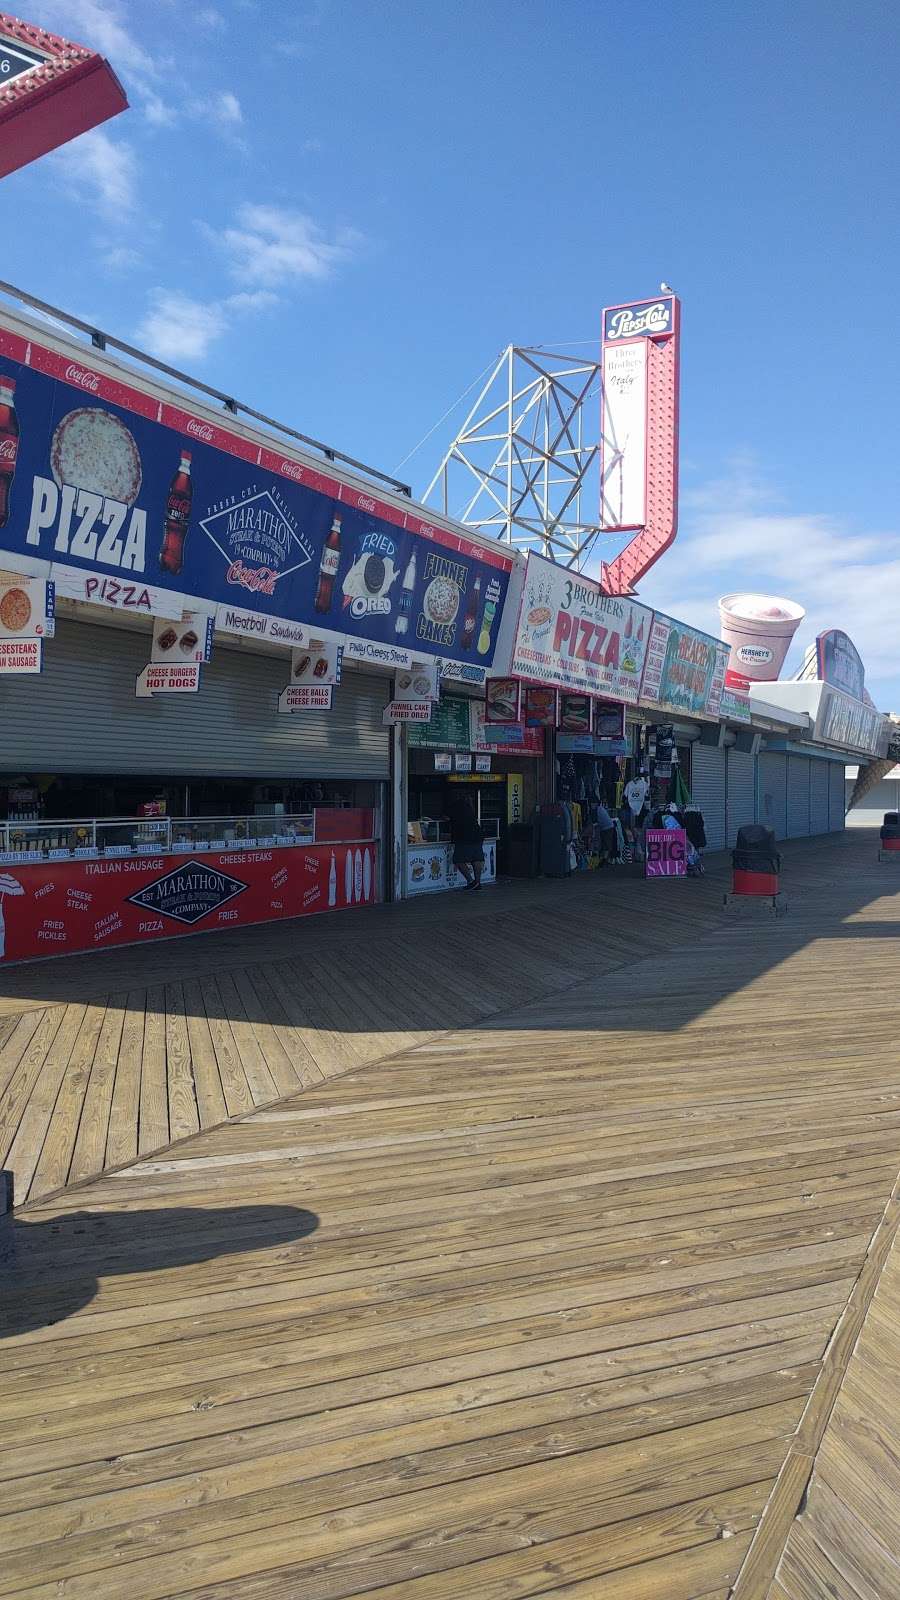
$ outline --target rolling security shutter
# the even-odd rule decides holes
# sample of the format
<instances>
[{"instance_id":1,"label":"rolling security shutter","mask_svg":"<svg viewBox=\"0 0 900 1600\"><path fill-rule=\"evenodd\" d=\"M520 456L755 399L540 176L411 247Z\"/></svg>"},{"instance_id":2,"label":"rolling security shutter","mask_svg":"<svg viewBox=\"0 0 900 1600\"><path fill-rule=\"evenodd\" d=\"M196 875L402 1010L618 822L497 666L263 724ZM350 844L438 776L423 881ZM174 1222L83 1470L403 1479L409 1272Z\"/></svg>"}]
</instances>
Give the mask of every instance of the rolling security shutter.
<instances>
[{"instance_id":1,"label":"rolling security shutter","mask_svg":"<svg viewBox=\"0 0 900 1600\"><path fill-rule=\"evenodd\" d=\"M813 758L810 762L810 833L814 835L829 832L829 793L830 789L829 772L832 762Z\"/></svg>"},{"instance_id":2,"label":"rolling security shutter","mask_svg":"<svg viewBox=\"0 0 900 1600\"><path fill-rule=\"evenodd\" d=\"M350 671L335 691L332 711L277 714L277 696L289 678L289 661L215 646L212 661L203 667L199 693L137 700L134 681L149 659L150 635L59 619L55 638L45 643L42 675L0 680L0 727L2 731L2 763L4 770L203 776L303 777L384 779L389 776L389 732L380 721L392 690L388 680Z\"/></svg>"},{"instance_id":3,"label":"rolling security shutter","mask_svg":"<svg viewBox=\"0 0 900 1600\"><path fill-rule=\"evenodd\" d=\"M810 763L809 758L790 755L788 759L788 822L787 837L809 836L810 828L809 798L810 780L809 771Z\"/></svg>"},{"instance_id":4,"label":"rolling security shutter","mask_svg":"<svg viewBox=\"0 0 900 1600\"><path fill-rule=\"evenodd\" d=\"M761 825L773 829L777 840L787 837L787 756L777 753L764 753L759 756L759 821Z\"/></svg>"},{"instance_id":5,"label":"rolling security shutter","mask_svg":"<svg viewBox=\"0 0 900 1600\"><path fill-rule=\"evenodd\" d=\"M729 847L734 847L739 827L754 823L756 819L756 763L754 757L749 753L729 748L727 752L727 798L726 802L727 842Z\"/></svg>"},{"instance_id":6,"label":"rolling security shutter","mask_svg":"<svg viewBox=\"0 0 900 1600\"><path fill-rule=\"evenodd\" d=\"M829 763L830 772L829 777L830 790L829 807L829 825L830 831L844 830L845 824L845 809L847 797L847 786L844 766L838 763Z\"/></svg>"},{"instance_id":7,"label":"rolling security shutter","mask_svg":"<svg viewBox=\"0 0 900 1600\"><path fill-rule=\"evenodd\" d=\"M708 850L720 850L726 846L726 750L694 742L691 749L691 791L693 800L703 814Z\"/></svg>"}]
</instances>

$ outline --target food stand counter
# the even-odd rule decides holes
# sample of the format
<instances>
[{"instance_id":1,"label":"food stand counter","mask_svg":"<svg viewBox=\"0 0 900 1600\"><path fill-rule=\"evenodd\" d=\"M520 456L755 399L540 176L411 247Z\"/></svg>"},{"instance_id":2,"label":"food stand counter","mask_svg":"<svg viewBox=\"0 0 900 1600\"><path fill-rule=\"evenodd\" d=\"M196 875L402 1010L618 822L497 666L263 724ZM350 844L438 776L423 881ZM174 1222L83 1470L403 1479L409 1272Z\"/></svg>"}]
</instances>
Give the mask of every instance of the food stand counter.
<instances>
[{"instance_id":1,"label":"food stand counter","mask_svg":"<svg viewBox=\"0 0 900 1600\"><path fill-rule=\"evenodd\" d=\"M0 824L0 962L11 962L306 915L319 911L355 908L381 900L379 817L372 808L321 808L306 816L96 819L31 824Z\"/></svg>"},{"instance_id":2,"label":"food stand counter","mask_svg":"<svg viewBox=\"0 0 900 1600\"><path fill-rule=\"evenodd\" d=\"M407 851L407 885L406 892L408 896L465 887L466 880L453 863L453 849L448 826L422 819L418 824L410 824ZM487 821L483 824L484 834L484 865L481 882L487 884L496 881L496 857L499 822ZM420 840L413 837L415 832L422 833Z\"/></svg>"}]
</instances>

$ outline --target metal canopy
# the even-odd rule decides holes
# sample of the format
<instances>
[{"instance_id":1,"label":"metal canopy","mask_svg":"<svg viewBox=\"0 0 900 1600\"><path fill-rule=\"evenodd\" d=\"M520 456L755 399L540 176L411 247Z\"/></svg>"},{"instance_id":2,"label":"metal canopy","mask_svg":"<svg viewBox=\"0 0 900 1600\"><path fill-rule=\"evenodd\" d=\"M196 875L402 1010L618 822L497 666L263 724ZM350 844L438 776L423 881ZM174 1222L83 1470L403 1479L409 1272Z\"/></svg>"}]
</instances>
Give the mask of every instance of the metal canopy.
<instances>
[{"instance_id":1,"label":"metal canopy","mask_svg":"<svg viewBox=\"0 0 900 1600\"><path fill-rule=\"evenodd\" d=\"M600 364L537 347L509 346L503 351L422 498L465 525L519 548L536 551L559 563L579 569L599 534ZM591 402L585 419L585 403Z\"/></svg>"}]
</instances>

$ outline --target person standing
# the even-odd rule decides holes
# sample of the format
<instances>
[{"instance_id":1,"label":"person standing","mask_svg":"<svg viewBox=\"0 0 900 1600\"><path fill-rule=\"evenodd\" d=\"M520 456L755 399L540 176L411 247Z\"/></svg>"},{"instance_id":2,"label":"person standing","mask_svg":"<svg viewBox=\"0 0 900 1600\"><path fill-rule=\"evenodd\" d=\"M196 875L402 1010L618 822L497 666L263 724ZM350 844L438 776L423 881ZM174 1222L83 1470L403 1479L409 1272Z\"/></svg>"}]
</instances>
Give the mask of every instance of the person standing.
<instances>
[{"instance_id":1,"label":"person standing","mask_svg":"<svg viewBox=\"0 0 900 1600\"><path fill-rule=\"evenodd\" d=\"M451 841L453 848L453 864L465 878L467 889L480 889L484 862L483 835L471 797L463 795L454 806L450 818Z\"/></svg>"}]
</instances>

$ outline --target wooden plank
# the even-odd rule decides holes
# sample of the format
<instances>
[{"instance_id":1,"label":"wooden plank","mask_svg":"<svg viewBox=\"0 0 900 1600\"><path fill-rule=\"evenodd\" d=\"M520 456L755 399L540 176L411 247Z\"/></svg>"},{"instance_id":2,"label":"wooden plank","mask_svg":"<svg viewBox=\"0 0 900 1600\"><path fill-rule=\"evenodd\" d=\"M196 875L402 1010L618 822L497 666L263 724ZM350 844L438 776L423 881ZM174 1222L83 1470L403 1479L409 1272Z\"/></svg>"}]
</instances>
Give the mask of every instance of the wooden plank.
<instances>
[{"instance_id":1,"label":"wooden plank","mask_svg":"<svg viewBox=\"0 0 900 1600\"><path fill-rule=\"evenodd\" d=\"M108 1167L121 1166L137 1156L145 1018L145 989L130 991L126 1003L109 1124L104 1165Z\"/></svg>"},{"instance_id":2,"label":"wooden plank","mask_svg":"<svg viewBox=\"0 0 900 1600\"><path fill-rule=\"evenodd\" d=\"M193 1077L200 1127L214 1127L225 1120L228 1113L215 1052L212 1042L199 980L190 979L182 985L185 1018L190 1052L189 1069Z\"/></svg>"},{"instance_id":3,"label":"wooden plank","mask_svg":"<svg viewBox=\"0 0 900 1600\"><path fill-rule=\"evenodd\" d=\"M138 1148L141 1155L161 1149L169 1140L169 1115L166 1055L166 1022L165 991L160 985L148 987L146 994L144 1032L140 1092Z\"/></svg>"},{"instance_id":4,"label":"wooden plank","mask_svg":"<svg viewBox=\"0 0 900 1600\"><path fill-rule=\"evenodd\" d=\"M111 1003L106 1009L98 1037L85 1093L69 1175L70 1183L96 1174L102 1167L118 1063L118 1056L125 1015L124 1005Z\"/></svg>"},{"instance_id":5,"label":"wooden plank","mask_svg":"<svg viewBox=\"0 0 900 1600\"><path fill-rule=\"evenodd\" d=\"M165 1027L168 1094L169 1137L174 1142L199 1131L200 1119L194 1077L191 1064L191 1048L185 1014L185 1002L182 984L166 984L165 991L166 1023Z\"/></svg>"},{"instance_id":6,"label":"wooden plank","mask_svg":"<svg viewBox=\"0 0 900 1600\"><path fill-rule=\"evenodd\" d=\"M216 1015L228 1024L246 1084L251 1104L265 1105L279 1098L280 1091L271 1072L251 1022L247 1017L233 973L222 973L217 978L217 1006Z\"/></svg>"},{"instance_id":7,"label":"wooden plank","mask_svg":"<svg viewBox=\"0 0 900 1600\"><path fill-rule=\"evenodd\" d=\"M6 1088L0 1097L0 1166L5 1161L33 1091L42 1071L46 1058L60 1025L62 1013L58 1011L48 1011L39 1016L37 1027L28 1036Z\"/></svg>"},{"instance_id":8,"label":"wooden plank","mask_svg":"<svg viewBox=\"0 0 900 1600\"><path fill-rule=\"evenodd\" d=\"M87 1005L82 1024L69 1059L31 1185L29 1197L33 1199L61 1188L67 1181L92 1065L106 1010L105 1003Z\"/></svg>"},{"instance_id":9,"label":"wooden plank","mask_svg":"<svg viewBox=\"0 0 900 1600\"><path fill-rule=\"evenodd\" d=\"M72 1005L64 1008L61 1021L24 1109L15 1137L5 1159L6 1166L13 1171L16 1191L21 1204L28 1196L76 1039L85 1015L85 1006Z\"/></svg>"}]
</instances>

